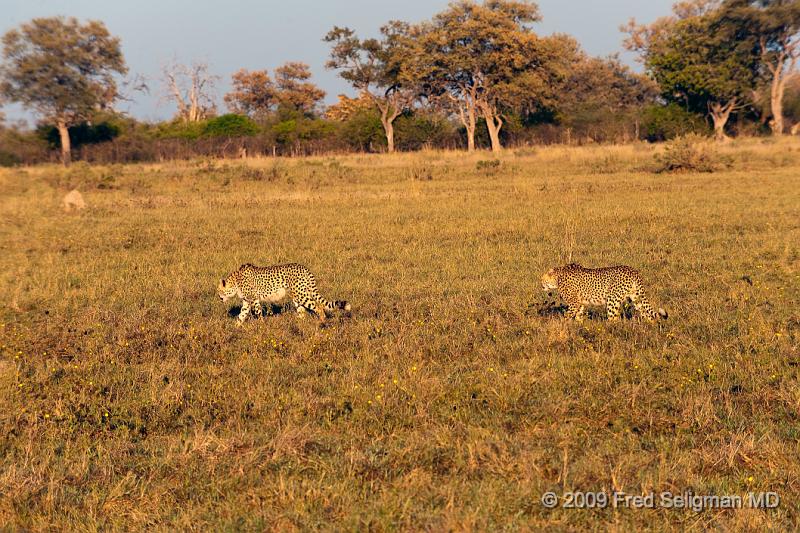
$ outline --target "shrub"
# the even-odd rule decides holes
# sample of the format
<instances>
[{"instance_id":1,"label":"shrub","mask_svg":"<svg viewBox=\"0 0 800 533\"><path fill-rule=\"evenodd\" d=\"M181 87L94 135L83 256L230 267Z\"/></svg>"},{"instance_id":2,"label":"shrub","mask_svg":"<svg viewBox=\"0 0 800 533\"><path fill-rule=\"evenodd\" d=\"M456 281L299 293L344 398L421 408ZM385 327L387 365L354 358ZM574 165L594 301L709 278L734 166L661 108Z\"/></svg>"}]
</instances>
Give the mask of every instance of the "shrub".
<instances>
[{"instance_id":1,"label":"shrub","mask_svg":"<svg viewBox=\"0 0 800 533\"><path fill-rule=\"evenodd\" d=\"M476 166L476 170L484 173L487 175L492 175L496 174L499 169L501 165L500 161L496 159L491 160L481 160L477 162Z\"/></svg>"},{"instance_id":2,"label":"shrub","mask_svg":"<svg viewBox=\"0 0 800 533\"><path fill-rule=\"evenodd\" d=\"M185 122L181 120L175 120L171 122L158 124L153 134L153 137L165 139L178 139L195 140L201 137L204 132L206 124L205 122Z\"/></svg>"},{"instance_id":3,"label":"shrub","mask_svg":"<svg viewBox=\"0 0 800 533\"><path fill-rule=\"evenodd\" d=\"M731 165L730 159L720 155L714 147L710 145L707 138L696 134L689 134L677 138L667 143L663 154L655 154L655 160L657 165L656 172L712 172Z\"/></svg>"},{"instance_id":4,"label":"shrub","mask_svg":"<svg viewBox=\"0 0 800 533\"><path fill-rule=\"evenodd\" d=\"M409 174L410 179L418 181L428 181L433 180L433 170L429 164L425 164L415 163L407 168L408 176Z\"/></svg>"},{"instance_id":5,"label":"shrub","mask_svg":"<svg viewBox=\"0 0 800 533\"><path fill-rule=\"evenodd\" d=\"M378 151L385 148L387 143L383 128L379 116L373 109L356 112L344 122L341 127L340 134L347 144L349 148L356 150L371 152Z\"/></svg>"},{"instance_id":6,"label":"shrub","mask_svg":"<svg viewBox=\"0 0 800 533\"><path fill-rule=\"evenodd\" d=\"M20 164L21 162L20 158L16 155L10 152L0 151L0 167L10 167L15 166Z\"/></svg>"},{"instance_id":7,"label":"shrub","mask_svg":"<svg viewBox=\"0 0 800 533\"><path fill-rule=\"evenodd\" d=\"M75 148L88 144L96 144L113 140L120 134L121 128L116 124L109 122L102 122L95 124L90 124L85 122L68 128L69 135L72 147ZM53 148L60 148L61 142L59 132L55 126L47 125L41 125L37 130L40 138L44 140Z\"/></svg>"},{"instance_id":8,"label":"shrub","mask_svg":"<svg viewBox=\"0 0 800 533\"><path fill-rule=\"evenodd\" d=\"M246 116L237 114L227 114L208 120L204 125L202 135L209 137L239 137L252 136L258 134L260 130L258 126L253 120Z\"/></svg>"},{"instance_id":9,"label":"shrub","mask_svg":"<svg viewBox=\"0 0 800 533\"><path fill-rule=\"evenodd\" d=\"M418 150L426 147L435 146L457 145L459 141L457 130L452 122L430 113L418 112L409 112L399 116L395 123L395 144L398 149L404 151ZM379 134L383 134L382 128Z\"/></svg>"},{"instance_id":10,"label":"shrub","mask_svg":"<svg viewBox=\"0 0 800 533\"><path fill-rule=\"evenodd\" d=\"M275 136L276 142L280 144L287 145L291 144L296 140L297 122L294 118L293 119L285 120L273 125L270 129Z\"/></svg>"},{"instance_id":11,"label":"shrub","mask_svg":"<svg viewBox=\"0 0 800 533\"><path fill-rule=\"evenodd\" d=\"M684 135L692 133L706 133L709 128L704 118L683 108L679 104L671 103L665 106L654 105L645 108L642 115L642 132L646 140L652 142L669 140Z\"/></svg>"}]
</instances>

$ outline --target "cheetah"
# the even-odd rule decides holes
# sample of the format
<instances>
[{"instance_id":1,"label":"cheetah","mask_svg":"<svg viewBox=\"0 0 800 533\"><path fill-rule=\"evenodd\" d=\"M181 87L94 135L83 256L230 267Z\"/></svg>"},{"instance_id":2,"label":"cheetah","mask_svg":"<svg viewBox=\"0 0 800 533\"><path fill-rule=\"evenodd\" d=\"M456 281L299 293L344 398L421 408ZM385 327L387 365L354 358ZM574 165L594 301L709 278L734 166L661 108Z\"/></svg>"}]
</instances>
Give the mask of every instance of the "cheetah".
<instances>
[{"instance_id":1,"label":"cheetah","mask_svg":"<svg viewBox=\"0 0 800 533\"><path fill-rule=\"evenodd\" d=\"M638 312L650 322L659 317L667 319L667 312L661 308L656 312L648 302L641 277L638 271L628 266L621 265L594 269L585 268L576 263L551 269L541 277L542 290L549 292L555 288L568 306L567 315L579 321L584 318L586 307L590 305L606 305L608 320L619 320L621 305L626 298L630 298Z\"/></svg>"},{"instance_id":2,"label":"cheetah","mask_svg":"<svg viewBox=\"0 0 800 533\"><path fill-rule=\"evenodd\" d=\"M239 324L243 324L248 318L252 307L256 317L260 318L262 314L262 302L268 305L283 303L290 300L295 306L300 317L304 317L307 311L312 311L323 324L326 319L325 310L342 309L348 311L352 308L346 301L328 301L318 293L315 279L309 269L302 265L294 263L262 267L247 263L241 266L227 277L220 280L218 287L218 295L223 302L230 298L237 296L242 299L241 311L238 316ZM269 307L267 313L272 314Z\"/></svg>"}]
</instances>

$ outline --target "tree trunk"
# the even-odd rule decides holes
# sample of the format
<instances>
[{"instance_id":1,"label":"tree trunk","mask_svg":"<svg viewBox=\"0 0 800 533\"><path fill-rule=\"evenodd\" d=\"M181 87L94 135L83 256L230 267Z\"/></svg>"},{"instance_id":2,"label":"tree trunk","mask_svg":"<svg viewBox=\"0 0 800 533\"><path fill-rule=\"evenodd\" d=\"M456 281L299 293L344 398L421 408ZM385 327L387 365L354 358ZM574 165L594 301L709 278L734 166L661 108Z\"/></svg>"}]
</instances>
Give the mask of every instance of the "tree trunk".
<instances>
[{"instance_id":1,"label":"tree trunk","mask_svg":"<svg viewBox=\"0 0 800 533\"><path fill-rule=\"evenodd\" d=\"M457 105L460 120L466 131L467 136L468 152L474 152L475 148L475 136L476 122L474 106L470 106L467 100L463 105L459 102Z\"/></svg>"},{"instance_id":2,"label":"tree trunk","mask_svg":"<svg viewBox=\"0 0 800 533\"><path fill-rule=\"evenodd\" d=\"M782 135L784 130L783 100L786 78L794 71L798 58L798 48L800 41L793 41L793 32L786 32L781 36L780 41L781 48L774 60L767 60L769 51L765 37L760 38L761 56L772 77L770 88L770 101L772 117L769 123L773 135Z\"/></svg>"},{"instance_id":3,"label":"tree trunk","mask_svg":"<svg viewBox=\"0 0 800 533\"><path fill-rule=\"evenodd\" d=\"M468 152L475 152L475 138L476 120L474 108L468 110L467 116L467 120L465 124L467 136L468 148Z\"/></svg>"},{"instance_id":4,"label":"tree trunk","mask_svg":"<svg viewBox=\"0 0 800 533\"><path fill-rule=\"evenodd\" d=\"M195 91L195 86L193 85L189 95L189 99L188 122L195 122L199 121L199 105L197 95Z\"/></svg>"},{"instance_id":5,"label":"tree trunk","mask_svg":"<svg viewBox=\"0 0 800 533\"><path fill-rule=\"evenodd\" d=\"M503 123L502 119L486 104L483 108L484 119L485 118L490 139L492 152L498 153L503 149L499 137L499 133Z\"/></svg>"},{"instance_id":6,"label":"tree trunk","mask_svg":"<svg viewBox=\"0 0 800 533\"><path fill-rule=\"evenodd\" d=\"M381 121L387 141L387 150L389 154L395 151L394 134L393 121L400 115L403 108L401 104L397 104L396 102L389 99L381 100L373 96L373 100L380 112Z\"/></svg>"},{"instance_id":7,"label":"tree trunk","mask_svg":"<svg viewBox=\"0 0 800 533\"><path fill-rule=\"evenodd\" d=\"M467 136L468 152L475 152L475 144L476 116L477 111L475 98L477 90L474 86L470 88L462 90L463 100L463 104L459 101L458 106L460 119L465 128Z\"/></svg>"},{"instance_id":8,"label":"tree trunk","mask_svg":"<svg viewBox=\"0 0 800 533\"><path fill-rule=\"evenodd\" d=\"M395 149L394 142L394 133L392 121L386 119L382 119L383 126L384 128L387 141L387 149L388 153L393 153Z\"/></svg>"},{"instance_id":9,"label":"tree trunk","mask_svg":"<svg viewBox=\"0 0 800 533\"><path fill-rule=\"evenodd\" d=\"M71 161L71 144L67 124L62 120L57 121L57 127L60 138L62 164L67 167Z\"/></svg>"},{"instance_id":10,"label":"tree trunk","mask_svg":"<svg viewBox=\"0 0 800 533\"><path fill-rule=\"evenodd\" d=\"M783 100L785 89L785 82L786 78L784 74L780 73L776 73L773 77L771 84L771 105L772 119L770 125L773 135L782 135L784 131Z\"/></svg>"},{"instance_id":11,"label":"tree trunk","mask_svg":"<svg viewBox=\"0 0 800 533\"><path fill-rule=\"evenodd\" d=\"M461 109L461 117L467 133L468 152L474 152L475 150L476 111L475 105L468 99L465 104L466 110Z\"/></svg>"},{"instance_id":12,"label":"tree trunk","mask_svg":"<svg viewBox=\"0 0 800 533\"><path fill-rule=\"evenodd\" d=\"M722 105L716 102L710 104L709 111L713 121L715 136L715 140L720 141L724 141L728 139L728 137L725 133L724 128L735 105L735 100L725 105Z\"/></svg>"}]
</instances>

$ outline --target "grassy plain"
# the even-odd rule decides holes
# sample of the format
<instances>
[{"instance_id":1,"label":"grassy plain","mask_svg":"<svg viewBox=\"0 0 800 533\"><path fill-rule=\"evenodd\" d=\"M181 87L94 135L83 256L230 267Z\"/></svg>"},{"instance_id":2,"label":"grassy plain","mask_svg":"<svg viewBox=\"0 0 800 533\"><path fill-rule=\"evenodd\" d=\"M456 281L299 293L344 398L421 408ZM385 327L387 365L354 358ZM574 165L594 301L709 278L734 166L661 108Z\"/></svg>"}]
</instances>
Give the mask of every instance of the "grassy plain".
<instances>
[{"instance_id":1,"label":"grassy plain","mask_svg":"<svg viewBox=\"0 0 800 533\"><path fill-rule=\"evenodd\" d=\"M732 167L715 173L651 173L656 147L646 145L527 149L499 155L431 152L402 155L358 155L287 160L207 161L107 167L41 167L0 171L0 529L49 530L471 530L796 529L800 526L800 141L743 140L722 147ZM641 269L655 303L668 309L670 320L657 324L592 320L579 325L540 311L539 277L544 269L573 260L592 266L625 263ZM352 316L338 315L323 329L288 312L240 327L214 293L218 279L242 263L272 264L299 261L315 271L323 295L352 302ZM780 493L781 505L775 510L547 509L539 501L545 491L623 491L629 494L689 491L699 494ZM76 186L90 206L81 213L64 214L59 199Z\"/></svg>"}]
</instances>

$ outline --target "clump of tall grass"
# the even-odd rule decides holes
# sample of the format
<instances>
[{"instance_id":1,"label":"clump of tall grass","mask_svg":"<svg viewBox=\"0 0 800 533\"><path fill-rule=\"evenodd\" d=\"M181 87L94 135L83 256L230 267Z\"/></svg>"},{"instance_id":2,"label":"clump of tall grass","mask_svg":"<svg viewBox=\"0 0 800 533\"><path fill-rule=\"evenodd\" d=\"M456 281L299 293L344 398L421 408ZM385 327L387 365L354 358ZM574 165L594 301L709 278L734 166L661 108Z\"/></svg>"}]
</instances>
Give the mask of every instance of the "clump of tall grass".
<instances>
[{"instance_id":1,"label":"clump of tall grass","mask_svg":"<svg viewBox=\"0 0 800 533\"><path fill-rule=\"evenodd\" d=\"M500 160L496 159L491 159L489 160L479 160L476 165L476 170L483 173L487 175L495 175L500 168L501 164Z\"/></svg>"},{"instance_id":2,"label":"clump of tall grass","mask_svg":"<svg viewBox=\"0 0 800 533\"><path fill-rule=\"evenodd\" d=\"M706 137L692 133L677 138L667 143L663 153L655 155L656 173L669 172L714 172L731 166L732 162L730 157L721 155L714 146L712 146Z\"/></svg>"}]
</instances>

